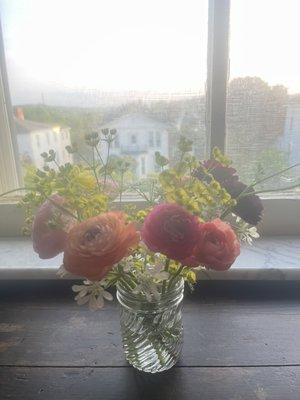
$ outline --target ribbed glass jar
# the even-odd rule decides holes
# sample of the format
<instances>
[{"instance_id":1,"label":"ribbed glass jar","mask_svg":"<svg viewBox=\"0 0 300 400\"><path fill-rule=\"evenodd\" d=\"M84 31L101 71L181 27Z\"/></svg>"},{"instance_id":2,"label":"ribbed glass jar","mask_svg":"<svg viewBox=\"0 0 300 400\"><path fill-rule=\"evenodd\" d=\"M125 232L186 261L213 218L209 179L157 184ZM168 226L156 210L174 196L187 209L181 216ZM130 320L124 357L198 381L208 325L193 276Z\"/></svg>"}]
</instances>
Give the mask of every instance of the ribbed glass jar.
<instances>
[{"instance_id":1,"label":"ribbed glass jar","mask_svg":"<svg viewBox=\"0 0 300 400\"><path fill-rule=\"evenodd\" d=\"M142 371L154 373L163 371L171 368L179 359L183 341L182 308L182 304L184 288L184 281L180 280L173 288L162 295L159 301L148 301L140 295L136 295L119 285L117 289L117 297L120 304L120 320L123 345L127 361L134 367Z\"/></svg>"}]
</instances>

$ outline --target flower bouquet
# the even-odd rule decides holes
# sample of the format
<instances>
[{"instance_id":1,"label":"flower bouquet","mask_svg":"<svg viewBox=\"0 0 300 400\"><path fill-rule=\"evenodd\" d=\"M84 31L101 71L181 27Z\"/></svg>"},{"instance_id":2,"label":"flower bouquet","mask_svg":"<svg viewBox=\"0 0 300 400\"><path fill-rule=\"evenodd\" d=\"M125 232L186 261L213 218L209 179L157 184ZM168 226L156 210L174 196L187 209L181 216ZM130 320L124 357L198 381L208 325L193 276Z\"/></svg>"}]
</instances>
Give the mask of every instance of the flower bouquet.
<instances>
[{"instance_id":1,"label":"flower bouquet","mask_svg":"<svg viewBox=\"0 0 300 400\"><path fill-rule=\"evenodd\" d=\"M63 252L63 264L59 271L60 276L69 273L84 278L82 284L72 286L78 305L88 304L92 311L102 308L105 300L111 301L113 297L109 288L116 285L121 314L121 329L125 355L130 364L141 370L154 373L171 368L177 361L181 352L183 330L181 308L185 283L192 291L197 269L228 270L240 253L240 241L250 242L259 236L255 227L262 218L263 206L255 191L255 183L248 186L241 182L229 159L216 148L211 159L200 162L191 154L192 142L182 136L179 141L177 162L171 163L161 153L156 153L156 163L161 171L142 182L135 182L130 173L131 164L129 159L114 159L110 157L109 147L115 138L116 131L105 129L100 134L93 133L86 136L86 142L90 150L89 158L81 154L76 147L67 146L66 150L78 157L82 162L76 165L58 165L55 152L51 150L41 155L46 163L43 170L30 169L25 179L27 191L21 202L26 214L25 232L32 231L33 247L41 258L51 258ZM126 203L125 195L128 191L137 193L142 201ZM99 147L105 144L108 156L103 160Z\"/></svg>"}]
</instances>

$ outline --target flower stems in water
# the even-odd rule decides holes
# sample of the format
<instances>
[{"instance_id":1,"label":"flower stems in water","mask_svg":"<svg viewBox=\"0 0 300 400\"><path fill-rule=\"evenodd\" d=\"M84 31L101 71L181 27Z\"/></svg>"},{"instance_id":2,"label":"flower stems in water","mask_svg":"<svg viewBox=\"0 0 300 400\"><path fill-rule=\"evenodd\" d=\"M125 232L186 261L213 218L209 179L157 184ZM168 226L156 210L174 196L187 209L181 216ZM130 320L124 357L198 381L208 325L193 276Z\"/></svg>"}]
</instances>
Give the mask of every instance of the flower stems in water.
<instances>
[{"instance_id":1,"label":"flower stems in water","mask_svg":"<svg viewBox=\"0 0 300 400\"><path fill-rule=\"evenodd\" d=\"M176 279L181 273L185 267L184 265L181 265L176 272L172 277L169 282L168 287L169 290L173 287L175 282L176 282Z\"/></svg>"},{"instance_id":2,"label":"flower stems in water","mask_svg":"<svg viewBox=\"0 0 300 400\"><path fill-rule=\"evenodd\" d=\"M167 272L169 271L170 259L167 258L166 261L165 265L165 269L163 269ZM162 294L164 294L166 290L167 281L165 280L163 281L162 290Z\"/></svg>"}]
</instances>

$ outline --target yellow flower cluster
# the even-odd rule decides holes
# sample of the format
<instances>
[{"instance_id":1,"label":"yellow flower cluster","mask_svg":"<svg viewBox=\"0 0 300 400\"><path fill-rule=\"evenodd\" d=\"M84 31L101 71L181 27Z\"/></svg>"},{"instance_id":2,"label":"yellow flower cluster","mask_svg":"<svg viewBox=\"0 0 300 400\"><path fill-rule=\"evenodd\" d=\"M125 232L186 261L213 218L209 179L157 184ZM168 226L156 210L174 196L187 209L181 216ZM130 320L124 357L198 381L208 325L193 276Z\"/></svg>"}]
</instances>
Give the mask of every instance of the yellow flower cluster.
<instances>
[{"instance_id":1,"label":"yellow flower cluster","mask_svg":"<svg viewBox=\"0 0 300 400\"><path fill-rule=\"evenodd\" d=\"M26 185L30 191L22 198L21 205L25 208L26 218L26 224L30 226L35 209L37 207L45 201L47 197L53 193L57 193L65 198L66 202L65 208L69 209L79 220L84 220L90 217L97 215L102 212L107 211L108 207L108 197L102 189L92 172L92 171L80 165L72 165L68 164L60 167L58 170L47 168L43 171L32 168L28 169L25 179Z\"/></svg>"},{"instance_id":2,"label":"yellow flower cluster","mask_svg":"<svg viewBox=\"0 0 300 400\"><path fill-rule=\"evenodd\" d=\"M160 174L160 181L163 191L163 195L166 201L179 204L183 206L192 213L204 219L210 218L210 214L216 215L216 211L232 206L235 202L228 193L217 181L213 179L209 182L201 181L191 175L187 176L183 176L177 168L164 171Z\"/></svg>"},{"instance_id":3,"label":"yellow flower cluster","mask_svg":"<svg viewBox=\"0 0 300 400\"><path fill-rule=\"evenodd\" d=\"M213 150L213 158L221 164L225 166L230 166L232 163L231 159L226 156L221 152L219 148L215 147Z\"/></svg>"}]
</instances>

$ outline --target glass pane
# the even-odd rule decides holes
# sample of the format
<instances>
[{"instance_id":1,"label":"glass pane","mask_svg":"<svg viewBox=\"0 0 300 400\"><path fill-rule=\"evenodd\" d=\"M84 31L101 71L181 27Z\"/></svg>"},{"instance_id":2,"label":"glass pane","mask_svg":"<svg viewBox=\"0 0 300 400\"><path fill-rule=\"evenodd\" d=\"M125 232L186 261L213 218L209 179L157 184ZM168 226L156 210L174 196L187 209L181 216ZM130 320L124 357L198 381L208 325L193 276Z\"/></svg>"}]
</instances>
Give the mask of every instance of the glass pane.
<instances>
[{"instance_id":1,"label":"glass pane","mask_svg":"<svg viewBox=\"0 0 300 400\"><path fill-rule=\"evenodd\" d=\"M287 167L300 161L300 55L297 50L300 33L299 15L300 11L300 2L296 0L231 0L230 68L230 80L228 89L227 118L227 150L241 171L242 179L248 183L262 178ZM260 189L276 188L293 186L300 181L300 168L296 168L260 185Z\"/></svg>"},{"instance_id":2,"label":"glass pane","mask_svg":"<svg viewBox=\"0 0 300 400\"><path fill-rule=\"evenodd\" d=\"M91 159L91 150L84 146L84 135L93 131L101 132L105 128L118 130L109 152L116 157L126 157L133 160L133 170L137 178L143 178L156 171L155 152L159 151L165 156L172 159L176 154L174 147L181 133L194 139L194 152L201 157L205 152L205 128L204 124L205 104L204 94L206 75L207 23L208 0L154 0L150 2L145 0L79 0L2 0L1 7L9 82L16 123L20 157L24 166L33 164L41 168L44 162L39 154L50 149L56 150L58 163L79 161L78 156L66 153L65 146L76 142L86 158ZM100 152L105 162L107 148L103 143Z\"/></svg>"}]
</instances>

